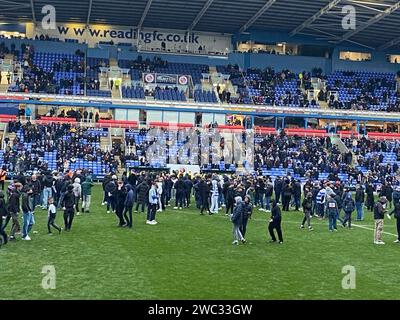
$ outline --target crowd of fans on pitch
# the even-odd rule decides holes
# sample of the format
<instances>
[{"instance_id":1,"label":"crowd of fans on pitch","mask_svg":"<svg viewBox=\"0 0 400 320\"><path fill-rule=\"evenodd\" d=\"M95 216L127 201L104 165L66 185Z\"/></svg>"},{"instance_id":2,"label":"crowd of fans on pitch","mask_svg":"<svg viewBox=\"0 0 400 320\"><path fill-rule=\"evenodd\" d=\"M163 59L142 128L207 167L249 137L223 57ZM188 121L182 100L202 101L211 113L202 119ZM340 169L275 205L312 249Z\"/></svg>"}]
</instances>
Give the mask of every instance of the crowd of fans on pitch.
<instances>
[{"instance_id":1,"label":"crowd of fans on pitch","mask_svg":"<svg viewBox=\"0 0 400 320\"><path fill-rule=\"evenodd\" d=\"M373 182L367 177L357 184L354 191L343 181L316 180L308 179L303 186L300 181L289 176L277 177L274 182L270 177L247 175L201 175L183 171L170 173L138 172L132 170L128 175L125 171L120 180L115 173L110 173L102 180L104 213L115 213L118 227L133 228L133 212L147 213L146 218L134 218L145 219L147 225L157 225L156 213L165 211L169 205L178 211L191 206L197 208L200 214L214 215L221 211L231 218L233 225L233 244L246 243L247 224L253 213L254 208L258 207L259 211L271 212L270 224L268 228L272 242L284 243L281 225L282 217L280 203L284 212L293 209L303 211L304 216L299 224L301 229L307 227L309 231L314 230L311 221L313 216L321 219L328 217L330 231L337 231L337 219L341 222L342 226L352 228L352 213L356 211L358 221L364 220L364 206L374 213L376 231L374 238L374 244L383 244L382 237L384 213L390 213L389 218L394 214L398 221L397 226L400 232L400 191L399 180L387 178L383 187L379 190L375 189ZM61 233L62 229L57 225L56 211L62 209L64 213L64 230L70 232L75 215L90 213L93 182L91 172L83 170L72 171L68 170L51 172L47 170L43 170L30 176L26 176L21 173L15 176L7 190L7 202L3 191L0 192L0 212L2 216L0 228L3 240L14 240L20 232L23 240L31 240L30 233L35 224L34 213L40 206L48 211L48 234L54 229ZM380 198L376 202L373 193L377 191ZM7 227L11 222L11 229L8 237ZM6 174L3 169L0 173L0 178ZM20 222L21 212L23 218L22 227ZM275 234L276 229L278 240Z\"/></svg>"}]
</instances>

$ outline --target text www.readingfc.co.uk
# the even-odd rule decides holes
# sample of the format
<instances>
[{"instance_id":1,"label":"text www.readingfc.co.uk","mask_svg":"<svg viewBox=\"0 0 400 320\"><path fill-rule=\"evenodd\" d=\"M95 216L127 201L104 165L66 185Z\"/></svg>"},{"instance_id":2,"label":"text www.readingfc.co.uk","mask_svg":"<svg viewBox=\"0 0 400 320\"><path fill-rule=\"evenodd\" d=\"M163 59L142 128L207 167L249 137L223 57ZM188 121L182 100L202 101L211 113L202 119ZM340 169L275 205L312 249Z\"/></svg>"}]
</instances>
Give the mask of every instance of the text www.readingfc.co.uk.
<instances>
[{"instance_id":1,"label":"text www.readingfc.co.uk","mask_svg":"<svg viewBox=\"0 0 400 320\"><path fill-rule=\"evenodd\" d=\"M177 318L185 314L196 315L200 316L213 315L250 315L252 311L252 305L232 305L226 304L204 305L198 305L194 304L189 308L180 307L176 306L163 306L156 304L155 306L149 307L148 314L151 315L159 315L174 316Z\"/></svg>"}]
</instances>

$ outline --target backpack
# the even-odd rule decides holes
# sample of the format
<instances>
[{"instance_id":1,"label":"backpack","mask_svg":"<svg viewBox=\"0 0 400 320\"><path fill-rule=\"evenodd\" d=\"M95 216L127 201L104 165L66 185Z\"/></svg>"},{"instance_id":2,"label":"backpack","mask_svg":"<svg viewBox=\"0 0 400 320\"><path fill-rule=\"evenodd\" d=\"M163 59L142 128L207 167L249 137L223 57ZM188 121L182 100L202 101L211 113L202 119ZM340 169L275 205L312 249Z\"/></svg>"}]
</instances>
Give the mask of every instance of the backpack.
<instances>
[{"instance_id":1,"label":"backpack","mask_svg":"<svg viewBox=\"0 0 400 320\"><path fill-rule=\"evenodd\" d=\"M346 199L344 202L343 206L343 210L346 212L350 212L354 211L355 207L354 202L352 199Z\"/></svg>"}]
</instances>

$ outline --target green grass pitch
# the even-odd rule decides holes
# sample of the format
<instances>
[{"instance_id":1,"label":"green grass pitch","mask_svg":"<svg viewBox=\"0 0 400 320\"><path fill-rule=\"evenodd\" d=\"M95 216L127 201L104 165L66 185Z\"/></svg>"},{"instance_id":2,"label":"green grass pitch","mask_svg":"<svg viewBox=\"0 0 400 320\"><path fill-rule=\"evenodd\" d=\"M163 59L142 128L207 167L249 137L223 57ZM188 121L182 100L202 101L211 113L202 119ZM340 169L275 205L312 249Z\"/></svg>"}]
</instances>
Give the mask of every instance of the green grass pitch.
<instances>
[{"instance_id":1,"label":"green grass pitch","mask_svg":"<svg viewBox=\"0 0 400 320\"><path fill-rule=\"evenodd\" d=\"M146 216L142 214L134 214L134 226L133 230L117 228L117 220L114 214L106 214L106 209L100 205L102 193L99 185L93 191L91 213L83 216L76 216L70 233L47 235L46 212L39 209L35 212L37 234L31 234L32 241L16 241L0 248L0 290L2 299L399 299L400 289L398 284L400 246L393 243L396 232L394 220L385 220L384 246L373 245L372 213L366 213L366 221L358 223L367 228L356 227L351 230L340 228L337 233L330 233L326 222L313 219L314 231L300 230L299 226L303 215L299 212L284 213L283 219L284 245L268 244L267 228L269 214L256 211L253 218L249 223L247 237L248 245L232 246L232 224L224 214L199 216L197 209L173 210L170 206L167 211L157 215L158 226L145 225ZM346 290L342 289L342 268L347 265L355 266L356 273L356 290ZM41 272L44 265L54 265L56 272L56 290L44 290L41 285L44 276ZM62 211L57 214L57 223L63 226Z\"/></svg>"}]
</instances>

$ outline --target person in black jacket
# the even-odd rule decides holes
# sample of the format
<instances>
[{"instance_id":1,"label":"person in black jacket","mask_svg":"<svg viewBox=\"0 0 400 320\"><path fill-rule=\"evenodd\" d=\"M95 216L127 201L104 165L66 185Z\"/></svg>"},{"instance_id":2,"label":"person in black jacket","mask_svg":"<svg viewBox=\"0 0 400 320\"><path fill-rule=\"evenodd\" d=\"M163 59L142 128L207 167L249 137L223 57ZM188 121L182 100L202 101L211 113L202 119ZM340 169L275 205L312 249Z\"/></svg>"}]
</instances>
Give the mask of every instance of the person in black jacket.
<instances>
[{"instance_id":1,"label":"person in black jacket","mask_svg":"<svg viewBox=\"0 0 400 320\"><path fill-rule=\"evenodd\" d=\"M129 222L125 222L123 212L124 214L125 200L127 192L125 187L124 186L122 181L118 181L117 184L117 188L115 192L114 191L115 203L115 213L119 220L119 222L118 226L120 227L127 226Z\"/></svg>"},{"instance_id":2,"label":"person in black jacket","mask_svg":"<svg viewBox=\"0 0 400 320\"><path fill-rule=\"evenodd\" d=\"M366 186L366 204L367 210L372 211L374 206L374 189L373 185L369 182Z\"/></svg>"},{"instance_id":3,"label":"person in black jacket","mask_svg":"<svg viewBox=\"0 0 400 320\"><path fill-rule=\"evenodd\" d=\"M213 214L210 212L209 202L210 186L204 179L202 179L199 184L199 191L201 199L202 206L201 207L201 213L199 214L203 215L204 210L208 210L207 211L209 215Z\"/></svg>"},{"instance_id":4,"label":"person in black jacket","mask_svg":"<svg viewBox=\"0 0 400 320\"><path fill-rule=\"evenodd\" d=\"M300 181L296 180L293 184L293 193L295 208L296 211L298 211L300 207L301 199L301 186Z\"/></svg>"},{"instance_id":5,"label":"person in black jacket","mask_svg":"<svg viewBox=\"0 0 400 320\"><path fill-rule=\"evenodd\" d=\"M311 192L309 192L304 199L302 203L302 205L304 216L301 226L301 229L304 229L305 224L307 221L308 230L310 231L314 230L313 229L311 225L311 218L312 214L313 200L312 198L313 196Z\"/></svg>"},{"instance_id":6,"label":"person in black jacket","mask_svg":"<svg viewBox=\"0 0 400 320\"><path fill-rule=\"evenodd\" d=\"M60 196L59 198L57 207L60 208L62 208L62 205L64 197L67 191L69 185L73 185L72 184L71 178L67 175L65 175L63 181L63 183L60 190Z\"/></svg>"},{"instance_id":7,"label":"person in black jacket","mask_svg":"<svg viewBox=\"0 0 400 320\"><path fill-rule=\"evenodd\" d=\"M394 243L400 243L400 202L395 202L393 211L387 215L390 220L393 213L396 219L396 223L398 236Z\"/></svg>"},{"instance_id":8,"label":"person in black jacket","mask_svg":"<svg viewBox=\"0 0 400 320\"><path fill-rule=\"evenodd\" d=\"M225 201L226 205L226 215L232 214L233 213L234 203L235 193L234 184L232 183L230 183L226 189Z\"/></svg>"},{"instance_id":9,"label":"person in black jacket","mask_svg":"<svg viewBox=\"0 0 400 320\"><path fill-rule=\"evenodd\" d=\"M6 220L5 225L7 225L9 220L12 219L12 225L9 239L11 240L15 240L15 233L20 232L20 226L19 221L18 214L20 211L20 198L22 187L23 187L21 183L18 182L14 184L14 189L11 194L9 198L8 205L8 211L9 215L8 215Z\"/></svg>"},{"instance_id":10,"label":"person in black jacket","mask_svg":"<svg viewBox=\"0 0 400 320\"><path fill-rule=\"evenodd\" d=\"M275 200L276 200L278 204L280 201L282 191L283 187L283 182L281 178L282 177L277 177L277 178L274 183Z\"/></svg>"},{"instance_id":11,"label":"person in black jacket","mask_svg":"<svg viewBox=\"0 0 400 320\"><path fill-rule=\"evenodd\" d=\"M38 180L36 175L32 175L30 184L31 184L33 191L33 198L34 200L33 207L35 207L38 205L40 205L40 201L41 185L40 181Z\"/></svg>"},{"instance_id":12,"label":"person in black jacket","mask_svg":"<svg viewBox=\"0 0 400 320\"><path fill-rule=\"evenodd\" d=\"M383 195L376 203L374 206L374 219L375 223L374 238L374 244L382 245L385 244L382 240L383 227L384 223L384 217L386 210L387 198Z\"/></svg>"},{"instance_id":13,"label":"person in black jacket","mask_svg":"<svg viewBox=\"0 0 400 320\"><path fill-rule=\"evenodd\" d=\"M178 205L179 207L179 209L183 209L183 203L185 196L185 184L181 176L180 176L178 180L176 182L174 187L176 190L176 198L175 205L174 209L178 209Z\"/></svg>"},{"instance_id":14,"label":"person in black jacket","mask_svg":"<svg viewBox=\"0 0 400 320\"><path fill-rule=\"evenodd\" d=\"M249 196L245 196L245 197L244 201L241 204L243 208L242 209L242 216L243 214L242 220L242 224L240 230L242 234L242 235L245 239L247 228L247 224L249 219L251 218L253 210L253 206L251 202L251 200Z\"/></svg>"},{"instance_id":15,"label":"person in black jacket","mask_svg":"<svg viewBox=\"0 0 400 320\"><path fill-rule=\"evenodd\" d=\"M102 187L104 194L103 198L102 205L106 205L107 203L107 198L108 198L106 190L106 186L112 179L111 173L108 173L103 179L102 183Z\"/></svg>"},{"instance_id":16,"label":"person in black jacket","mask_svg":"<svg viewBox=\"0 0 400 320\"><path fill-rule=\"evenodd\" d=\"M243 242L244 244L245 240L241 233L240 229L242 225L243 217L243 213L242 198L240 197L236 197L235 200L235 207L231 216L231 220L233 224L233 240L232 244L235 245L239 245L239 241Z\"/></svg>"},{"instance_id":17,"label":"person in black jacket","mask_svg":"<svg viewBox=\"0 0 400 320\"><path fill-rule=\"evenodd\" d=\"M282 195L282 199L283 211L289 211L290 202L292 195L292 188L290 185L289 181L285 181L283 184Z\"/></svg>"},{"instance_id":18,"label":"person in black jacket","mask_svg":"<svg viewBox=\"0 0 400 320\"><path fill-rule=\"evenodd\" d=\"M270 243L271 242L275 243L277 241L274 232L274 230L276 230L278 235L279 240L279 244L283 244L283 239L281 225L281 211L276 201L277 200L274 200L272 206L271 214L271 218L269 222L268 230L271 237Z\"/></svg>"},{"instance_id":19,"label":"person in black jacket","mask_svg":"<svg viewBox=\"0 0 400 320\"><path fill-rule=\"evenodd\" d=\"M132 228L133 225L132 214L134 199L134 193L132 188L130 184L127 184L126 187L126 192L127 190L126 196L124 202L124 217L127 223L127 227ZM129 213L129 216L126 214Z\"/></svg>"},{"instance_id":20,"label":"person in black jacket","mask_svg":"<svg viewBox=\"0 0 400 320\"><path fill-rule=\"evenodd\" d=\"M138 185L137 190L137 202L135 210L135 212L138 212L139 207L139 203L141 206L141 212L144 213L145 207L145 206L148 202L148 198L149 186L146 180L144 180Z\"/></svg>"},{"instance_id":21,"label":"person in black jacket","mask_svg":"<svg viewBox=\"0 0 400 320\"><path fill-rule=\"evenodd\" d=\"M105 187L106 196L107 202L107 213L110 213L110 207L113 212L115 212L116 208L116 198L115 198L117 190L117 176L115 175L113 175L111 180L109 181Z\"/></svg>"},{"instance_id":22,"label":"person in black jacket","mask_svg":"<svg viewBox=\"0 0 400 320\"><path fill-rule=\"evenodd\" d=\"M31 186L27 186L22 194L22 203L21 205L23 214L23 218L22 239L25 240L31 240L30 236L29 238L29 233L34 223L34 219L33 212L34 208L33 207L34 202L33 197L33 191Z\"/></svg>"},{"instance_id":23,"label":"person in black jacket","mask_svg":"<svg viewBox=\"0 0 400 320\"><path fill-rule=\"evenodd\" d=\"M67 187L67 191L64 196L62 204L64 212L64 217L65 231L70 231L74 217L75 211L74 213L75 207L75 197L73 191L73 187L74 186L70 185Z\"/></svg>"},{"instance_id":24,"label":"person in black jacket","mask_svg":"<svg viewBox=\"0 0 400 320\"><path fill-rule=\"evenodd\" d=\"M360 185L357 185L356 187L355 200L355 204L357 212L357 221L361 221L364 220L363 210L363 206L365 198L364 190L362 189Z\"/></svg>"},{"instance_id":25,"label":"person in black jacket","mask_svg":"<svg viewBox=\"0 0 400 320\"><path fill-rule=\"evenodd\" d=\"M6 205L5 199L3 191L0 190L0 236L1 236L3 240L3 244L6 244L8 241L8 237L4 229L3 228L3 218L7 217L8 215L8 211Z\"/></svg>"},{"instance_id":26,"label":"person in black jacket","mask_svg":"<svg viewBox=\"0 0 400 320\"><path fill-rule=\"evenodd\" d=\"M184 185L185 203L186 207L189 207L190 205L190 201L193 185L193 181L192 183L191 179L186 176L184 181Z\"/></svg>"}]
</instances>

